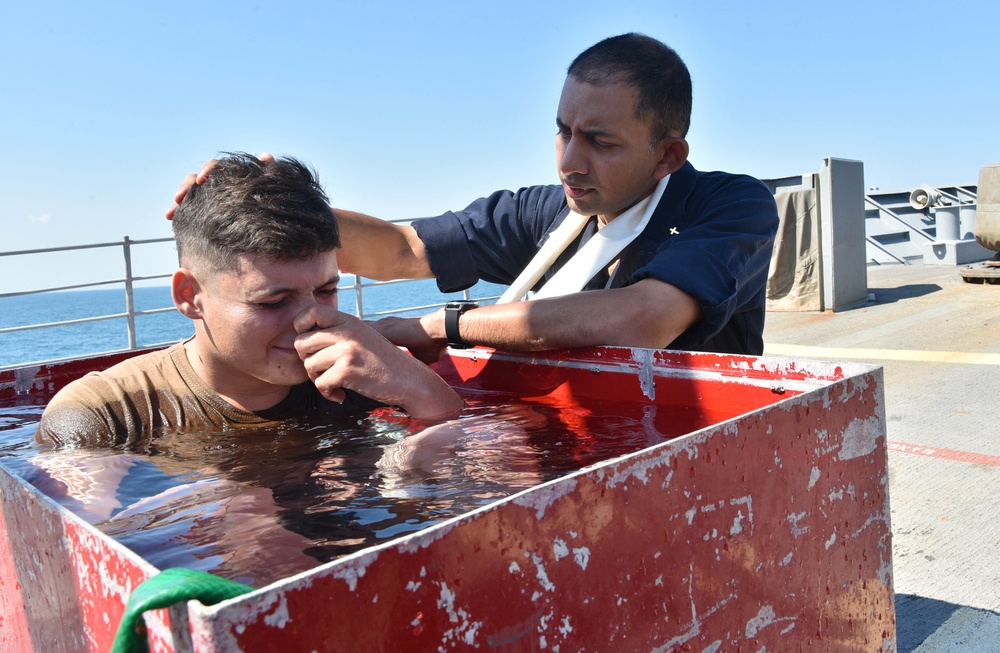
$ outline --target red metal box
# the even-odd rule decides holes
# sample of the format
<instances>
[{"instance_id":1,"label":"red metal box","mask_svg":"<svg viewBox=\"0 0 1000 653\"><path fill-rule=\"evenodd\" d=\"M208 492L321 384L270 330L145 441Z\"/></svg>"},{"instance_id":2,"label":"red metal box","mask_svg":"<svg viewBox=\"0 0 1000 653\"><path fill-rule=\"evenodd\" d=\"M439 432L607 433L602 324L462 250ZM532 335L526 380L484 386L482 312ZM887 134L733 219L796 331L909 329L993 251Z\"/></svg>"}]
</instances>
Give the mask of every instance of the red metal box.
<instances>
[{"instance_id":1,"label":"red metal box","mask_svg":"<svg viewBox=\"0 0 1000 653\"><path fill-rule=\"evenodd\" d=\"M609 347L524 356L479 349L452 351L436 368L451 382L468 390L508 390L524 397L639 403L653 428L672 408L694 406L721 419L709 426L635 453L595 464L448 521L355 554L210 608L196 602L171 610L173 626L163 610L147 616L154 650L237 651L623 651L896 650L887 461L881 367ZM131 588L156 570L0 467L0 648L6 651L107 651ZM17 382L23 392L59 383L65 369L0 372L0 397Z\"/></svg>"}]
</instances>

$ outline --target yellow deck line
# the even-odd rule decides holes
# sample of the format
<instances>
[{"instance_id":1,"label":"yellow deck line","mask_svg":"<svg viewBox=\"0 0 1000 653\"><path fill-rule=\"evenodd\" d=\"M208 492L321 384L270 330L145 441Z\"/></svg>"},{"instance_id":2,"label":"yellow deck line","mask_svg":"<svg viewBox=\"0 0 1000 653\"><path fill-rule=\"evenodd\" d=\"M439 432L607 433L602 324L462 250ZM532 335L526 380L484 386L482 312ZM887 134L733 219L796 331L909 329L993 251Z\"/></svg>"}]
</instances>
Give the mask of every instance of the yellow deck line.
<instances>
[{"instance_id":1,"label":"yellow deck line","mask_svg":"<svg viewBox=\"0 0 1000 653\"><path fill-rule=\"evenodd\" d=\"M1000 353L983 353L940 351L877 349L851 348L838 348L785 344L765 344L765 355L813 358L858 359L878 361L900 361L990 365L1000 365Z\"/></svg>"}]
</instances>

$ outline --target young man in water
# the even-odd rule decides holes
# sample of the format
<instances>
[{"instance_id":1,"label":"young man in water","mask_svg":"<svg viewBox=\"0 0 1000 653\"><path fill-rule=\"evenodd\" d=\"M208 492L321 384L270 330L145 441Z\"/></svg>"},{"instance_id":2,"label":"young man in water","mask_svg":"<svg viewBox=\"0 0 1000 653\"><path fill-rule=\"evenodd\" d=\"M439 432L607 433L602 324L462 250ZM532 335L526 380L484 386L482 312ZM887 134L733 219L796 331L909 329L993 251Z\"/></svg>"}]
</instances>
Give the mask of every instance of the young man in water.
<instances>
[{"instance_id":1,"label":"young man in water","mask_svg":"<svg viewBox=\"0 0 1000 653\"><path fill-rule=\"evenodd\" d=\"M744 354L762 354L767 274L778 220L774 199L765 185L747 176L695 170L687 160L692 94L690 73L675 51L656 40L637 33L611 37L585 50L570 64L556 115L556 153L560 186L537 186L495 193L458 211L400 226L351 212L336 210L346 243L338 261L344 271L376 279L435 277L443 293L469 288L479 279L514 287L510 301L482 307L455 305L419 318L386 318L373 325L391 340L431 359L447 344L475 344L514 350L530 350L597 345L637 346ZM537 291L533 301L519 301L527 291ZM196 179L192 174L180 188L179 195ZM213 175L205 168L196 180Z\"/></svg>"},{"instance_id":2,"label":"young man in water","mask_svg":"<svg viewBox=\"0 0 1000 653\"><path fill-rule=\"evenodd\" d=\"M344 411L341 405L374 402L400 407L417 419L439 420L457 415L464 402L435 372L394 346L357 318L338 311L337 290L340 279L336 250L341 244L337 223L329 210L327 197L308 168L293 159L266 161L238 153L218 162L208 182L191 190L176 211L173 226L180 264L172 279L172 297L177 310L194 321L195 336L170 348L134 357L105 371L91 373L67 386L50 402L40 423L37 438L57 443L115 445L155 430L208 430L263 425L308 414Z\"/></svg>"}]
</instances>

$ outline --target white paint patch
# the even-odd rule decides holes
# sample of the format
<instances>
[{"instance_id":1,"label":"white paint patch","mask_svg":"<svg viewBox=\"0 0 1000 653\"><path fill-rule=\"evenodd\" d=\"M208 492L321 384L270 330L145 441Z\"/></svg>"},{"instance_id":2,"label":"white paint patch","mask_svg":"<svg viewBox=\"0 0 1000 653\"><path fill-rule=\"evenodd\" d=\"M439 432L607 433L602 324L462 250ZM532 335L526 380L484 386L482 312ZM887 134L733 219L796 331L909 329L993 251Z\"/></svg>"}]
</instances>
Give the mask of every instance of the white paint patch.
<instances>
[{"instance_id":1,"label":"white paint patch","mask_svg":"<svg viewBox=\"0 0 1000 653\"><path fill-rule=\"evenodd\" d=\"M878 569L876 574L883 585L888 585L892 578L892 564L891 557L883 555Z\"/></svg>"},{"instance_id":2,"label":"white paint patch","mask_svg":"<svg viewBox=\"0 0 1000 653\"><path fill-rule=\"evenodd\" d=\"M577 484L576 479L563 479L555 483L534 489L530 492L522 494L513 498L512 502L516 505L535 510L537 519L541 520L544 516L546 509L559 499L575 492Z\"/></svg>"},{"instance_id":3,"label":"white paint patch","mask_svg":"<svg viewBox=\"0 0 1000 653\"><path fill-rule=\"evenodd\" d=\"M808 532L808 526L800 527L798 522L805 518L807 513L805 512L799 512L801 513L790 514L785 517L792 524L792 533L795 538L798 538L804 535Z\"/></svg>"},{"instance_id":4,"label":"white paint patch","mask_svg":"<svg viewBox=\"0 0 1000 653\"><path fill-rule=\"evenodd\" d=\"M794 556L793 552L789 552L782 560L778 565L782 567L786 566L790 563Z\"/></svg>"},{"instance_id":5,"label":"white paint patch","mask_svg":"<svg viewBox=\"0 0 1000 653\"><path fill-rule=\"evenodd\" d=\"M818 481L821 476L821 473L818 467L813 467L810 473L810 477L807 489L812 489Z\"/></svg>"},{"instance_id":6,"label":"white paint patch","mask_svg":"<svg viewBox=\"0 0 1000 653\"><path fill-rule=\"evenodd\" d=\"M587 547L573 548L574 560L580 567L585 571L589 562L590 552Z\"/></svg>"},{"instance_id":7,"label":"white paint patch","mask_svg":"<svg viewBox=\"0 0 1000 653\"><path fill-rule=\"evenodd\" d=\"M564 638L574 631L573 630L569 616L564 616L561 624L558 629L561 635L562 634Z\"/></svg>"},{"instance_id":8,"label":"white paint patch","mask_svg":"<svg viewBox=\"0 0 1000 653\"><path fill-rule=\"evenodd\" d=\"M775 613L772 606L767 605L761 608L756 616L748 621L746 625L745 634L747 638L755 637L759 631L775 622Z\"/></svg>"},{"instance_id":9,"label":"white paint patch","mask_svg":"<svg viewBox=\"0 0 1000 653\"><path fill-rule=\"evenodd\" d=\"M418 591L421 585L421 582L417 582L410 580L406 586L406 590L413 592Z\"/></svg>"},{"instance_id":10,"label":"white paint patch","mask_svg":"<svg viewBox=\"0 0 1000 653\"><path fill-rule=\"evenodd\" d=\"M717 653L720 649L722 644L721 640L717 640L711 644L707 647L703 649L701 653Z\"/></svg>"},{"instance_id":11,"label":"white paint patch","mask_svg":"<svg viewBox=\"0 0 1000 653\"><path fill-rule=\"evenodd\" d=\"M440 583L441 591L437 604L437 608L446 610L450 623L458 624L456 628L446 631L443 635L445 639L451 639L457 636L467 645L476 645L475 639L482 622L470 621L468 612L464 609L456 608L455 603L456 594L444 583Z\"/></svg>"},{"instance_id":12,"label":"white paint patch","mask_svg":"<svg viewBox=\"0 0 1000 653\"><path fill-rule=\"evenodd\" d=\"M446 583L440 583L441 590L437 605L439 609L443 608L447 611L449 618L453 623L459 621L454 607L455 593L449 589Z\"/></svg>"},{"instance_id":13,"label":"white paint patch","mask_svg":"<svg viewBox=\"0 0 1000 653\"><path fill-rule=\"evenodd\" d=\"M16 394L20 395L29 393L33 384L34 378L41 368L37 366L20 368L14 370L15 380L14 385Z\"/></svg>"},{"instance_id":14,"label":"white paint patch","mask_svg":"<svg viewBox=\"0 0 1000 653\"><path fill-rule=\"evenodd\" d=\"M639 365L638 374L638 378L641 390L644 396L651 400L655 400L654 360L654 356L655 350L649 349L640 348L636 349L632 349L632 359Z\"/></svg>"},{"instance_id":15,"label":"white paint patch","mask_svg":"<svg viewBox=\"0 0 1000 653\"><path fill-rule=\"evenodd\" d=\"M542 564L542 559L540 556L532 555L532 560L536 566L536 576L544 589L551 592L555 590L555 585L550 581Z\"/></svg>"},{"instance_id":16,"label":"white paint patch","mask_svg":"<svg viewBox=\"0 0 1000 653\"><path fill-rule=\"evenodd\" d=\"M844 432L844 437L839 454L839 460L847 460L871 454L875 449L877 437L884 435L881 425L881 421L874 416L863 420L857 418L848 424Z\"/></svg>"},{"instance_id":17,"label":"white paint patch","mask_svg":"<svg viewBox=\"0 0 1000 653\"><path fill-rule=\"evenodd\" d=\"M824 545L826 550L829 550L835 543L837 539L837 534L835 530L831 535L830 540L826 541Z\"/></svg>"},{"instance_id":18,"label":"white paint patch","mask_svg":"<svg viewBox=\"0 0 1000 653\"><path fill-rule=\"evenodd\" d=\"M516 560L511 562L508 569L510 574L519 573L521 569Z\"/></svg>"},{"instance_id":19,"label":"white paint patch","mask_svg":"<svg viewBox=\"0 0 1000 653\"><path fill-rule=\"evenodd\" d=\"M740 534L743 530L742 522L744 518L742 511L738 511L736 518L734 518L733 524L730 530L730 535L733 536Z\"/></svg>"},{"instance_id":20,"label":"white paint patch","mask_svg":"<svg viewBox=\"0 0 1000 653\"><path fill-rule=\"evenodd\" d=\"M650 472L670 463L670 456L657 456L650 458L644 458L623 467L615 467L613 473L609 475L607 482L608 488L613 488L628 481L629 479L633 478L637 479L645 485L649 484ZM690 458L697 458L697 452L692 456L690 451L688 451Z\"/></svg>"},{"instance_id":21,"label":"white paint patch","mask_svg":"<svg viewBox=\"0 0 1000 653\"><path fill-rule=\"evenodd\" d=\"M563 540L556 538L553 545L553 551L555 560L557 561L569 555L569 548Z\"/></svg>"},{"instance_id":22,"label":"white paint patch","mask_svg":"<svg viewBox=\"0 0 1000 653\"><path fill-rule=\"evenodd\" d=\"M245 632L246 624L253 624L261 621L272 627L282 628L293 621L289 615L285 592L273 591L264 595L253 597L246 595L240 598L240 603L227 610L219 612L220 604L209 609L214 612L218 618L213 629L200 634L196 628L191 629L196 641L201 635L217 641L218 649L237 652L242 651L233 635Z\"/></svg>"},{"instance_id":23,"label":"white paint patch","mask_svg":"<svg viewBox=\"0 0 1000 653\"><path fill-rule=\"evenodd\" d=\"M293 620L289 616L286 596L282 595L275 610L271 613L264 616L265 625L282 629Z\"/></svg>"},{"instance_id":24,"label":"white paint patch","mask_svg":"<svg viewBox=\"0 0 1000 653\"><path fill-rule=\"evenodd\" d=\"M365 575L367 564L359 564L360 561L351 561L350 563L336 569L332 574L334 578L344 580L348 585L351 592L355 591L357 585L358 579Z\"/></svg>"},{"instance_id":25,"label":"white paint patch","mask_svg":"<svg viewBox=\"0 0 1000 653\"><path fill-rule=\"evenodd\" d=\"M745 495L747 496L730 499L729 504L732 506L742 505L746 507L747 511L747 520L751 528L751 533L754 522L752 504L752 495Z\"/></svg>"}]
</instances>

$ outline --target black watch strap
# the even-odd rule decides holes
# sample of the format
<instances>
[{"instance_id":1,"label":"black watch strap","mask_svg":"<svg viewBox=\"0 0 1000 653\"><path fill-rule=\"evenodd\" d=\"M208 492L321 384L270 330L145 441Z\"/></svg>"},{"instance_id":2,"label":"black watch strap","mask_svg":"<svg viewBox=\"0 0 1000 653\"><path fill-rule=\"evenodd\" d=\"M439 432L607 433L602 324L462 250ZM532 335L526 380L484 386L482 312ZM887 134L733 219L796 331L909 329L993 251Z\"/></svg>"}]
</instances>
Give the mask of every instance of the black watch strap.
<instances>
[{"instance_id":1,"label":"black watch strap","mask_svg":"<svg viewBox=\"0 0 1000 653\"><path fill-rule=\"evenodd\" d=\"M471 346L462 339L459 330L459 316L466 311L475 308L479 306L478 302L472 301L465 300L461 301L451 301L446 304L445 309L445 332L448 343L448 345L454 348L468 348Z\"/></svg>"}]
</instances>

